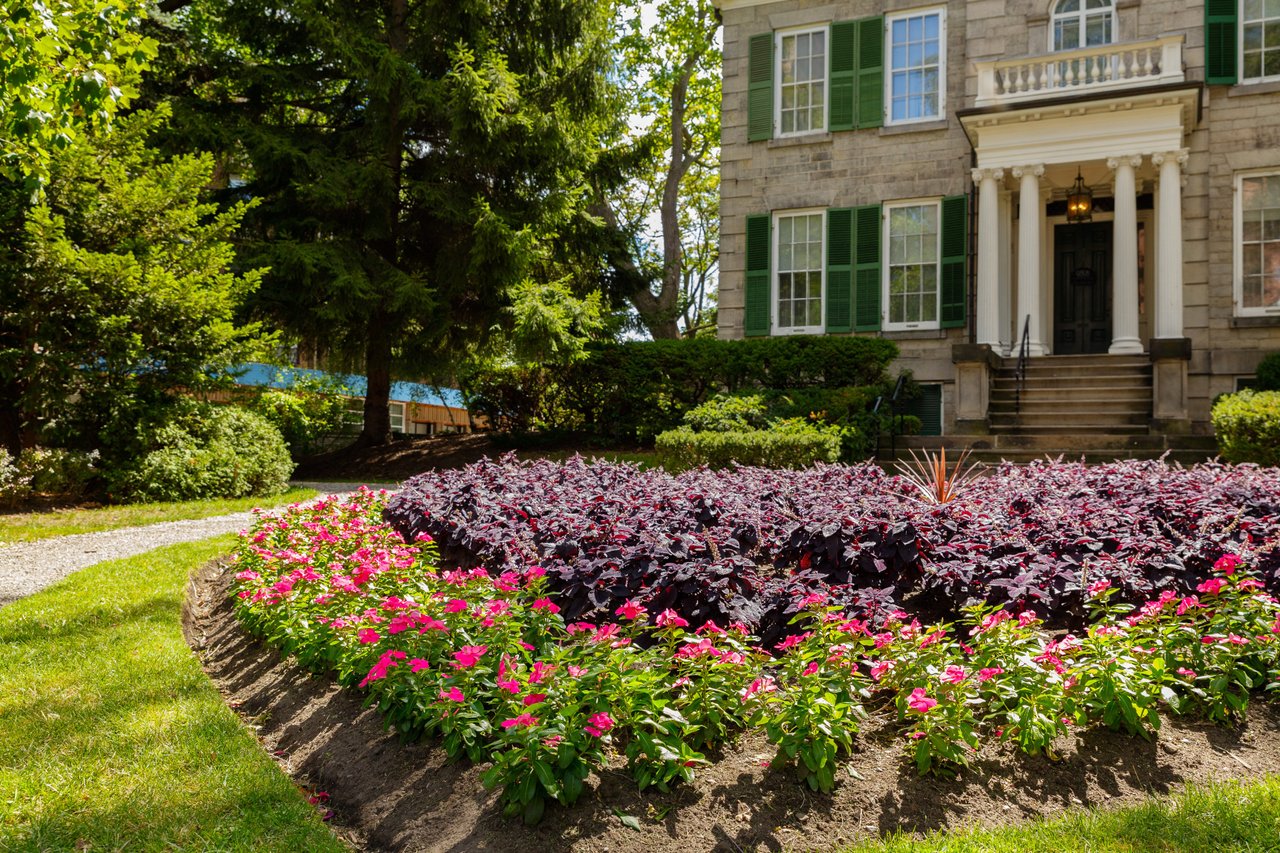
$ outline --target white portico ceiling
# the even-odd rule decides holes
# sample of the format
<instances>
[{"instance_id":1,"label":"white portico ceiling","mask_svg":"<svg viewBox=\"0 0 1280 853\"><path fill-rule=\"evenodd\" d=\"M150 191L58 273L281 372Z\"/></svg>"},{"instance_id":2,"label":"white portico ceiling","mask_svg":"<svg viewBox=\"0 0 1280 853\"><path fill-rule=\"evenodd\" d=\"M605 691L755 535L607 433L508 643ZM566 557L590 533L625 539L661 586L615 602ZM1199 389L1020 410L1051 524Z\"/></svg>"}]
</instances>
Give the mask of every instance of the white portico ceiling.
<instances>
[{"instance_id":1,"label":"white portico ceiling","mask_svg":"<svg viewBox=\"0 0 1280 853\"><path fill-rule=\"evenodd\" d=\"M1199 89L1190 89L1127 95L1113 98L1048 105L1029 104L1017 109L963 113L960 119L974 147L979 168L1008 168L1038 164L1050 165L1183 149L1186 135L1196 126Z\"/></svg>"}]
</instances>

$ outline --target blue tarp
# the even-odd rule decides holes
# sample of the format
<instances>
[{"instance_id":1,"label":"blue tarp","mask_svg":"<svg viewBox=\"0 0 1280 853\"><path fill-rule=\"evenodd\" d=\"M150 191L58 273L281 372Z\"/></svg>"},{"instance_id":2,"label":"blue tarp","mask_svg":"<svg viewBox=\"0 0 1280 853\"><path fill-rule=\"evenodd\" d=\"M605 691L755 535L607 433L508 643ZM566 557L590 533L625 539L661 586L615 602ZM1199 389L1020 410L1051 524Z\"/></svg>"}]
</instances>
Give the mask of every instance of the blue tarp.
<instances>
[{"instance_id":1,"label":"blue tarp","mask_svg":"<svg viewBox=\"0 0 1280 853\"><path fill-rule=\"evenodd\" d=\"M233 368L237 384L258 387L288 388L296 381L296 377L318 378L333 381L343 386L346 393L356 397L363 397L367 386L366 376L328 373L319 370L291 367L281 367L258 363L247 363ZM465 409L461 392L457 389L432 386L419 383L397 381L391 384L390 401L410 401L423 404Z\"/></svg>"}]
</instances>

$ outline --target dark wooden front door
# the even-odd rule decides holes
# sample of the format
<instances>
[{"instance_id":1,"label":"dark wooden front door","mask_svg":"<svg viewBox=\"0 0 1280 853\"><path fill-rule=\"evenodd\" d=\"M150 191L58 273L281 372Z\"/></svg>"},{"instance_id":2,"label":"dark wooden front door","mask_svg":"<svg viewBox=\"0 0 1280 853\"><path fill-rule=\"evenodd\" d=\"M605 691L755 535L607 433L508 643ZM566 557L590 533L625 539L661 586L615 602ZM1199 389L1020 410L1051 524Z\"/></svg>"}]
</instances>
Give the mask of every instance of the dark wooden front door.
<instances>
[{"instance_id":1,"label":"dark wooden front door","mask_svg":"<svg viewBox=\"0 0 1280 853\"><path fill-rule=\"evenodd\" d=\"M1061 224L1055 227L1054 290L1054 326L1053 353L1059 355L1106 353L1112 340L1111 317L1112 304L1111 289L1112 223Z\"/></svg>"}]
</instances>

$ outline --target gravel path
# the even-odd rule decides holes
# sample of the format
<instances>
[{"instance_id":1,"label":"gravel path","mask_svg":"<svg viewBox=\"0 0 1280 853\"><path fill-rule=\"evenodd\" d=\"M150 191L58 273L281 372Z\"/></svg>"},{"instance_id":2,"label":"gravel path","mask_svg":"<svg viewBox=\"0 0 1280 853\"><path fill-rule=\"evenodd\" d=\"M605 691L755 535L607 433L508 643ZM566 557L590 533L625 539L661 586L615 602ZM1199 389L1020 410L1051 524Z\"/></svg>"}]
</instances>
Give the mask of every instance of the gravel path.
<instances>
[{"instance_id":1,"label":"gravel path","mask_svg":"<svg viewBox=\"0 0 1280 853\"><path fill-rule=\"evenodd\" d=\"M199 519L162 522L138 527L64 536L0 547L0 607L41 590L71 573L101 562L134 556L160 547L199 540L244 529L253 516L247 511ZM349 493L357 488L357 484L298 482L293 486L316 489L323 494ZM381 484L386 488L396 488L391 484Z\"/></svg>"}]
</instances>

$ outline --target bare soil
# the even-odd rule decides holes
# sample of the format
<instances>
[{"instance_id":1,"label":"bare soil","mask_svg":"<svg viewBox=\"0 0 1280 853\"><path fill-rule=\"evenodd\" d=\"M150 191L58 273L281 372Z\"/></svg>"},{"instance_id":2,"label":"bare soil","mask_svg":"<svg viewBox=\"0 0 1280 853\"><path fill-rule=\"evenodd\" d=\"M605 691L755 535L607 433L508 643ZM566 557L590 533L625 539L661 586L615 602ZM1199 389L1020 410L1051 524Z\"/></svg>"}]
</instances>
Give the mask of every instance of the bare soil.
<instances>
[{"instance_id":1,"label":"bare soil","mask_svg":"<svg viewBox=\"0 0 1280 853\"><path fill-rule=\"evenodd\" d=\"M486 433L431 437L401 437L384 445L372 447L346 447L303 460L292 475L295 480L363 480L369 482L399 481L424 471L463 467L487 456L493 457L502 454Z\"/></svg>"},{"instance_id":2,"label":"bare soil","mask_svg":"<svg viewBox=\"0 0 1280 853\"><path fill-rule=\"evenodd\" d=\"M814 794L786 773L764 768L773 751L761 736L749 735L726 747L694 781L667 794L639 792L619 764L591 777L582 799L572 808L551 807L535 828L501 817L496 792L485 792L480 780L485 765L446 762L443 750L431 742L404 743L384 726L375 710L363 708L359 694L339 688L330 678L304 671L240 629L227 596L230 578L224 563L215 560L192 576L183 617L185 637L230 705L254 728L265 748L302 787L329 793L335 828L358 848L376 851L598 851L612 853L667 853L830 850L849 842L900 830L914 833L971 825L993 825L1051 815L1079 806L1117 806L1176 791L1186 782L1256 777L1280 771L1280 713L1272 706L1257 702L1247 724L1235 730L1179 718L1166 719L1158 740L1149 741L1103 730L1090 730L1056 743L1057 761L989 743L970 768L952 780L917 776L891 720L871 720L847 763L858 777L843 775L833 795ZM641 830L625 827L619 815L638 817Z\"/></svg>"}]
</instances>

